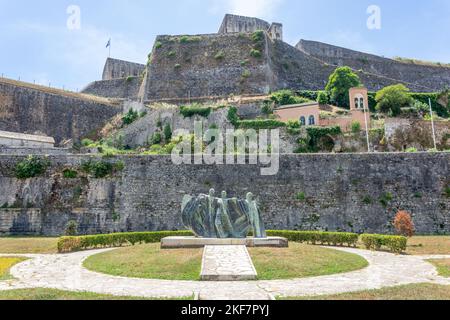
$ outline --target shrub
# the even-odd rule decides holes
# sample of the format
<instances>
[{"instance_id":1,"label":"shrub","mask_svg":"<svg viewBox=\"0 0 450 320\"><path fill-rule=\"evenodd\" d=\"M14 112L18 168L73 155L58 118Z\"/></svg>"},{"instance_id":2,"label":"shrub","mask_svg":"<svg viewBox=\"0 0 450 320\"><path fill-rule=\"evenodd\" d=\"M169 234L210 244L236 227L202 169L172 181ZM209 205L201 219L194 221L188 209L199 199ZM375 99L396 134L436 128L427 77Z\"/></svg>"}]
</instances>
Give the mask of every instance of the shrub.
<instances>
[{"instance_id":1,"label":"shrub","mask_svg":"<svg viewBox=\"0 0 450 320\"><path fill-rule=\"evenodd\" d=\"M415 232L415 228L411 215L406 211L399 211L396 216L394 222L394 226L398 234L407 237L411 237L413 236Z\"/></svg>"},{"instance_id":2,"label":"shrub","mask_svg":"<svg viewBox=\"0 0 450 320\"><path fill-rule=\"evenodd\" d=\"M165 141L170 141L172 138L172 131L171 127L169 123L165 123L167 124L164 127L164 135Z\"/></svg>"},{"instance_id":3,"label":"shrub","mask_svg":"<svg viewBox=\"0 0 450 320\"><path fill-rule=\"evenodd\" d=\"M63 177L66 179L73 179L77 178L78 174L79 173L75 170L68 168L67 168L63 170Z\"/></svg>"},{"instance_id":4,"label":"shrub","mask_svg":"<svg viewBox=\"0 0 450 320\"><path fill-rule=\"evenodd\" d=\"M169 51L167 54L167 57L170 58L174 58L176 56L176 52L172 50L173 51Z\"/></svg>"},{"instance_id":5,"label":"shrub","mask_svg":"<svg viewBox=\"0 0 450 320\"><path fill-rule=\"evenodd\" d=\"M228 121L234 125L235 126L237 126L240 119L238 115L238 111L236 107L230 107L228 111L227 117Z\"/></svg>"},{"instance_id":6,"label":"shrub","mask_svg":"<svg viewBox=\"0 0 450 320\"><path fill-rule=\"evenodd\" d=\"M398 84L396 85L388 86L378 91L375 98L377 103L376 110L382 113L388 114L392 116L396 116L400 114L402 109L406 107L410 107L413 101L413 100L409 94L409 89L402 84Z\"/></svg>"},{"instance_id":7,"label":"shrub","mask_svg":"<svg viewBox=\"0 0 450 320\"><path fill-rule=\"evenodd\" d=\"M267 231L267 236L274 236L283 237L293 242L306 243L315 245L319 244L323 245L344 246L344 245L351 246L356 246L358 242L359 235L354 233L332 232L306 231Z\"/></svg>"},{"instance_id":8,"label":"shrub","mask_svg":"<svg viewBox=\"0 0 450 320\"><path fill-rule=\"evenodd\" d=\"M93 140L89 139L83 139L81 142L82 146L87 147L88 147L94 144L95 142Z\"/></svg>"},{"instance_id":9,"label":"shrub","mask_svg":"<svg viewBox=\"0 0 450 320\"><path fill-rule=\"evenodd\" d=\"M258 30L254 32L251 37L252 41L256 44L259 44L263 42L264 40L264 31L262 30Z\"/></svg>"},{"instance_id":10,"label":"shrub","mask_svg":"<svg viewBox=\"0 0 450 320\"><path fill-rule=\"evenodd\" d=\"M181 68L181 64L175 64L174 68L176 69L180 69Z\"/></svg>"},{"instance_id":11,"label":"shrub","mask_svg":"<svg viewBox=\"0 0 450 320\"><path fill-rule=\"evenodd\" d=\"M447 197L450 198L450 186L449 186L445 188L445 192L444 192Z\"/></svg>"},{"instance_id":12,"label":"shrub","mask_svg":"<svg viewBox=\"0 0 450 320\"><path fill-rule=\"evenodd\" d=\"M39 157L30 155L24 160L18 163L15 168L15 174L16 178L20 179L24 179L33 178L44 174L50 164L48 159L40 159Z\"/></svg>"},{"instance_id":13,"label":"shrub","mask_svg":"<svg viewBox=\"0 0 450 320\"><path fill-rule=\"evenodd\" d=\"M202 38L198 36L184 36L180 37L179 41L181 44L185 44L194 42L198 42L201 41Z\"/></svg>"},{"instance_id":14,"label":"shrub","mask_svg":"<svg viewBox=\"0 0 450 320\"><path fill-rule=\"evenodd\" d=\"M90 160L86 162L85 162L81 165L81 169L86 173L91 175L95 178L99 179L100 178L104 178L109 175L111 175L116 172L121 171L125 168L124 162L120 161L115 164L105 161L94 161Z\"/></svg>"},{"instance_id":15,"label":"shrub","mask_svg":"<svg viewBox=\"0 0 450 320\"><path fill-rule=\"evenodd\" d=\"M328 83L325 90L329 95L331 101L341 107L349 108L350 104L349 97L349 89L353 87L357 87L361 86L361 82L357 74L354 73L351 68L347 67L339 67L330 75Z\"/></svg>"},{"instance_id":16,"label":"shrub","mask_svg":"<svg viewBox=\"0 0 450 320\"><path fill-rule=\"evenodd\" d=\"M351 127L352 133L357 134L361 132L361 124L359 122L355 121L353 123L352 121Z\"/></svg>"},{"instance_id":17,"label":"shrub","mask_svg":"<svg viewBox=\"0 0 450 320\"><path fill-rule=\"evenodd\" d=\"M406 152L409 153L414 153L418 152L417 148L413 147L406 149Z\"/></svg>"},{"instance_id":18,"label":"shrub","mask_svg":"<svg viewBox=\"0 0 450 320\"><path fill-rule=\"evenodd\" d=\"M105 234L101 235L79 236L71 236L61 237L57 242L58 252L63 253L99 248L117 247L126 245L130 245L154 243L160 242L163 238L171 236L193 236L192 232L188 231L169 231L165 232L146 232L124 233Z\"/></svg>"},{"instance_id":19,"label":"shrub","mask_svg":"<svg viewBox=\"0 0 450 320\"><path fill-rule=\"evenodd\" d=\"M392 193L388 192L386 192L379 199L381 204L386 208L393 199L393 197Z\"/></svg>"},{"instance_id":20,"label":"shrub","mask_svg":"<svg viewBox=\"0 0 450 320\"><path fill-rule=\"evenodd\" d=\"M139 113L138 112L133 110L134 109L130 109L122 118L122 121L124 125L129 125L136 121L139 117Z\"/></svg>"},{"instance_id":21,"label":"shrub","mask_svg":"<svg viewBox=\"0 0 450 320\"><path fill-rule=\"evenodd\" d=\"M308 99L303 97L297 96L290 90L281 90L271 94L270 99L278 105L281 106L285 105L298 104L309 102L312 101Z\"/></svg>"},{"instance_id":22,"label":"shrub","mask_svg":"<svg viewBox=\"0 0 450 320\"><path fill-rule=\"evenodd\" d=\"M222 51L220 51L213 57L217 60L223 60L225 57L225 53Z\"/></svg>"},{"instance_id":23,"label":"shrub","mask_svg":"<svg viewBox=\"0 0 450 320\"><path fill-rule=\"evenodd\" d=\"M324 105L328 104L329 100L328 96L325 92L321 91L321 93L320 91L317 97L317 101L320 105Z\"/></svg>"},{"instance_id":24,"label":"shrub","mask_svg":"<svg viewBox=\"0 0 450 320\"><path fill-rule=\"evenodd\" d=\"M363 234L360 238L365 247L369 250L381 250L384 246L390 251L394 253L401 253L405 251L407 247L407 238L403 236L391 236L383 235Z\"/></svg>"},{"instance_id":25,"label":"shrub","mask_svg":"<svg viewBox=\"0 0 450 320\"><path fill-rule=\"evenodd\" d=\"M247 69L243 71L242 74L242 78L245 79L249 78L251 75L251 74L250 70Z\"/></svg>"},{"instance_id":26,"label":"shrub","mask_svg":"<svg viewBox=\"0 0 450 320\"><path fill-rule=\"evenodd\" d=\"M260 50L256 49L251 49L250 54L253 57L258 59L262 57L262 54Z\"/></svg>"},{"instance_id":27,"label":"shrub","mask_svg":"<svg viewBox=\"0 0 450 320\"><path fill-rule=\"evenodd\" d=\"M131 76L128 76L126 79L127 84L128 83L133 81L132 80L135 78Z\"/></svg>"},{"instance_id":28,"label":"shrub","mask_svg":"<svg viewBox=\"0 0 450 320\"><path fill-rule=\"evenodd\" d=\"M298 194L297 192L296 199L299 201L304 202L306 200L306 196L304 192L299 192Z\"/></svg>"},{"instance_id":29,"label":"shrub","mask_svg":"<svg viewBox=\"0 0 450 320\"><path fill-rule=\"evenodd\" d=\"M66 226L65 233L66 236L76 236L78 232L78 226L77 222L72 220L71 222L70 220Z\"/></svg>"},{"instance_id":30,"label":"shrub","mask_svg":"<svg viewBox=\"0 0 450 320\"><path fill-rule=\"evenodd\" d=\"M163 46L162 42L158 41L155 43L155 48L158 49L162 47Z\"/></svg>"},{"instance_id":31,"label":"shrub","mask_svg":"<svg viewBox=\"0 0 450 320\"><path fill-rule=\"evenodd\" d=\"M211 114L212 110L212 108L208 107L204 107L200 105L196 104L193 104L189 106L181 106L180 108L181 114L182 114L184 118L189 118L194 116L197 115L207 118Z\"/></svg>"}]
</instances>

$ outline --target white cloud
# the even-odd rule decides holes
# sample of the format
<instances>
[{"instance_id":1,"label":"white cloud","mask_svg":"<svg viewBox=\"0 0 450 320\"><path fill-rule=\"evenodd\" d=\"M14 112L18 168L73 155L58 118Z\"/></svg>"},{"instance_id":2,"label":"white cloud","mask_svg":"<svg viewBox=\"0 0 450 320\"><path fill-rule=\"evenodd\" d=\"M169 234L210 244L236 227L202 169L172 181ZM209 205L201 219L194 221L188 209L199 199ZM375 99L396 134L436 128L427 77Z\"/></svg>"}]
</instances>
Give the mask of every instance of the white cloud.
<instances>
[{"instance_id":1,"label":"white cloud","mask_svg":"<svg viewBox=\"0 0 450 320\"><path fill-rule=\"evenodd\" d=\"M285 0L214 0L210 8L210 12L214 13L218 13L223 12L247 16L262 18L272 18L274 15L274 13L283 2Z\"/></svg>"}]
</instances>

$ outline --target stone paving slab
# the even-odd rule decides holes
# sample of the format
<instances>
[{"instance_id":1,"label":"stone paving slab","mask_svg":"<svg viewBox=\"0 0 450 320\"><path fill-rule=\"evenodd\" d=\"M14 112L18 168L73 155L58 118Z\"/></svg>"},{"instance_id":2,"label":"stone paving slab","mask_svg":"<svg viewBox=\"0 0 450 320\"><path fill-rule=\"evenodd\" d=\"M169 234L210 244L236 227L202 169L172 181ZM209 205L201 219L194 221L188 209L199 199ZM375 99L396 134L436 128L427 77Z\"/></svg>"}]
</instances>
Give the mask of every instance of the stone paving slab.
<instances>
[{"instance_id":1,"label":"stone paving slab","mask_svg":"<svg viewBox=\"0 0 450 320\"><path fill-rule=\"evenodd\" d=\"M73 291L83 291L120 296L131 296L153 298L176 298L196 295L203 300L268 300L278 296L286 297L293 296L305 296L344 293L402 285L420 283L432 283L450 285L450 279L438 276L436 268L425 260L437 257L441 259L450 258L450 255L426 256L409 256L347 248L333 248L333 249L360 255L371 264L365 269L348 273L317 277L288 280L225 282L203 281L172 281L128 278L105 275L89 271L82 267L83 261L90 256L112 250L110 249L88 251L59 255L30 255L12 254L0 256L23 256L31 259L15 265L11 270L11 274L18 280L6 281L0 281L0 290L35 288L48 288Z\"/></svg>"},{"instance_id":2,"label":"stone paving slab","mask_svg":"<svg viewBox=\"0 0 450 320\"><path fill-rule=\"evenodd\" d=\"M247 249L245 245L226 245L224 246L206 246L204 250L202 263L201 278L204 281L236 281L257 280L257 273Z\"/></svg>"}]
</instances>

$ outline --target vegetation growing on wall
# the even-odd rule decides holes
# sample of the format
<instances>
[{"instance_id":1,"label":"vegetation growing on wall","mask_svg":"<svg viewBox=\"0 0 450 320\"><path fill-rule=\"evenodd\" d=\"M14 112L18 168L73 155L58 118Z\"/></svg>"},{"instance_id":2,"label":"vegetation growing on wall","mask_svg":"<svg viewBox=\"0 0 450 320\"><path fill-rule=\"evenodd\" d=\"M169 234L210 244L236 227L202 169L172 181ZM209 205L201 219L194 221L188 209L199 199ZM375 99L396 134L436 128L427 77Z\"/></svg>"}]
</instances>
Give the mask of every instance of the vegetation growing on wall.
<instances>
[{"instance_id":1,"label":"vegetation growing on wall","mask_svg":"<svg viewBox=\"0 0 450 320\"><path fill-rule=\"evenodd\" d=\"M311 102L313 101L309 99L301 96L296 95L293 91L289 90L281 90L275 92L270 95L270 100L272 101L279 106L295 104L299 104L304 103Z\"/></svg>"},{"instance_id":2,"label":"vegetation growing on wall","mask_svg":"<svg viewBox=\"0 0 450 320\"><path fill-rule=\"evenodd\" d=\"M98 179L107 177L112 175L123 170L124 170L125 166L124 162L120 161L113 163L106 161L100 161L90 160L82 163L81 167L82 171Z\"/></svg>"},{"instance_id":3,"label":"vegetation growing on wall","mask_svg":"<svg viewBox=\"0 0 450 320\"><path fill-rule=\"evenodd\" d=\"M15 174L16 178L21 179L25 179L37 177L43 175L46 171L50 164L49 160L45 158L45 159L40 158L36 156L30 155L24 160L16 164L15 170Z\"/></svg>"},{"instance_id":4,"label":"vegetation growing on wall","mask_svg":"<svg viewBox=\"0 0 450 320\"><path fill-rule=\"evenodd\" d=\"M186 106L182 106L180 107L180 111L184 118L190 118L197 115L203 117L208 118L212 111L212 107L205 107L199 104L194 104Z\"/></svg>"},{"instance_id":5,"label":"vegetation growing on wall","mask_svg":"<svg viewBox=\"0 0 450 320\"><path fill-rule=\"evenodd\" d=\"M377 103L376 107L376 111L387 114L391 116L397 116L401 114L402 108L406 108L411 106L413 100L409 94L409 89L400 83L396 85L388 86L378 91L375 98Z\"/></svg>"}]
</instances>

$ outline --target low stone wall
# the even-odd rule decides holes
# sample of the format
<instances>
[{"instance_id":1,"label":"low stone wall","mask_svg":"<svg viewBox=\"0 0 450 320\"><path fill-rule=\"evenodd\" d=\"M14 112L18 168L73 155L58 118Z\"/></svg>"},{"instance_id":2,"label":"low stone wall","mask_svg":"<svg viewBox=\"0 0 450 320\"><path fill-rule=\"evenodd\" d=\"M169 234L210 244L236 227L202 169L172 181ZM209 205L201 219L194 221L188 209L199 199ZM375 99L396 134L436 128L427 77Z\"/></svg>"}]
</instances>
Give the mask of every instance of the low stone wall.
<instances>
[{"instance_id":1,"label":"low stone wall","mask_svg":"<svg viewBox=\"0 0 450 320\"><path fill-rule=\"evenodd\" d=\"M125 169L108 178L100 179L86 178L80 175L77 179L64 179L60 173L67 167L78 168L90 156L50 156L51 167L44 176L26 180L19 180L14 177L14 166L24 157L12 156L0 156L0 234L58 235L63 234L68 222L72 220L77 221L80 234L128 231L165 230L183 229L181 221L181 200L185 194L205 193L211 188L227 191L230 196L244 197L247 192L253 192L258 198L263 218L268 229L318 230L387 233L393 233L392 222L399 208L412 212L417 232L421 234L450 234L450 198L447 191L450 186L450 153L429 154L419 153L415 154L353 154L331 155L281 155L279 173L274 176L260 176L260 165L173 165L169 157L131 157L111 158L106 161L124 161Z\"/></svg>"}]
</instances>

